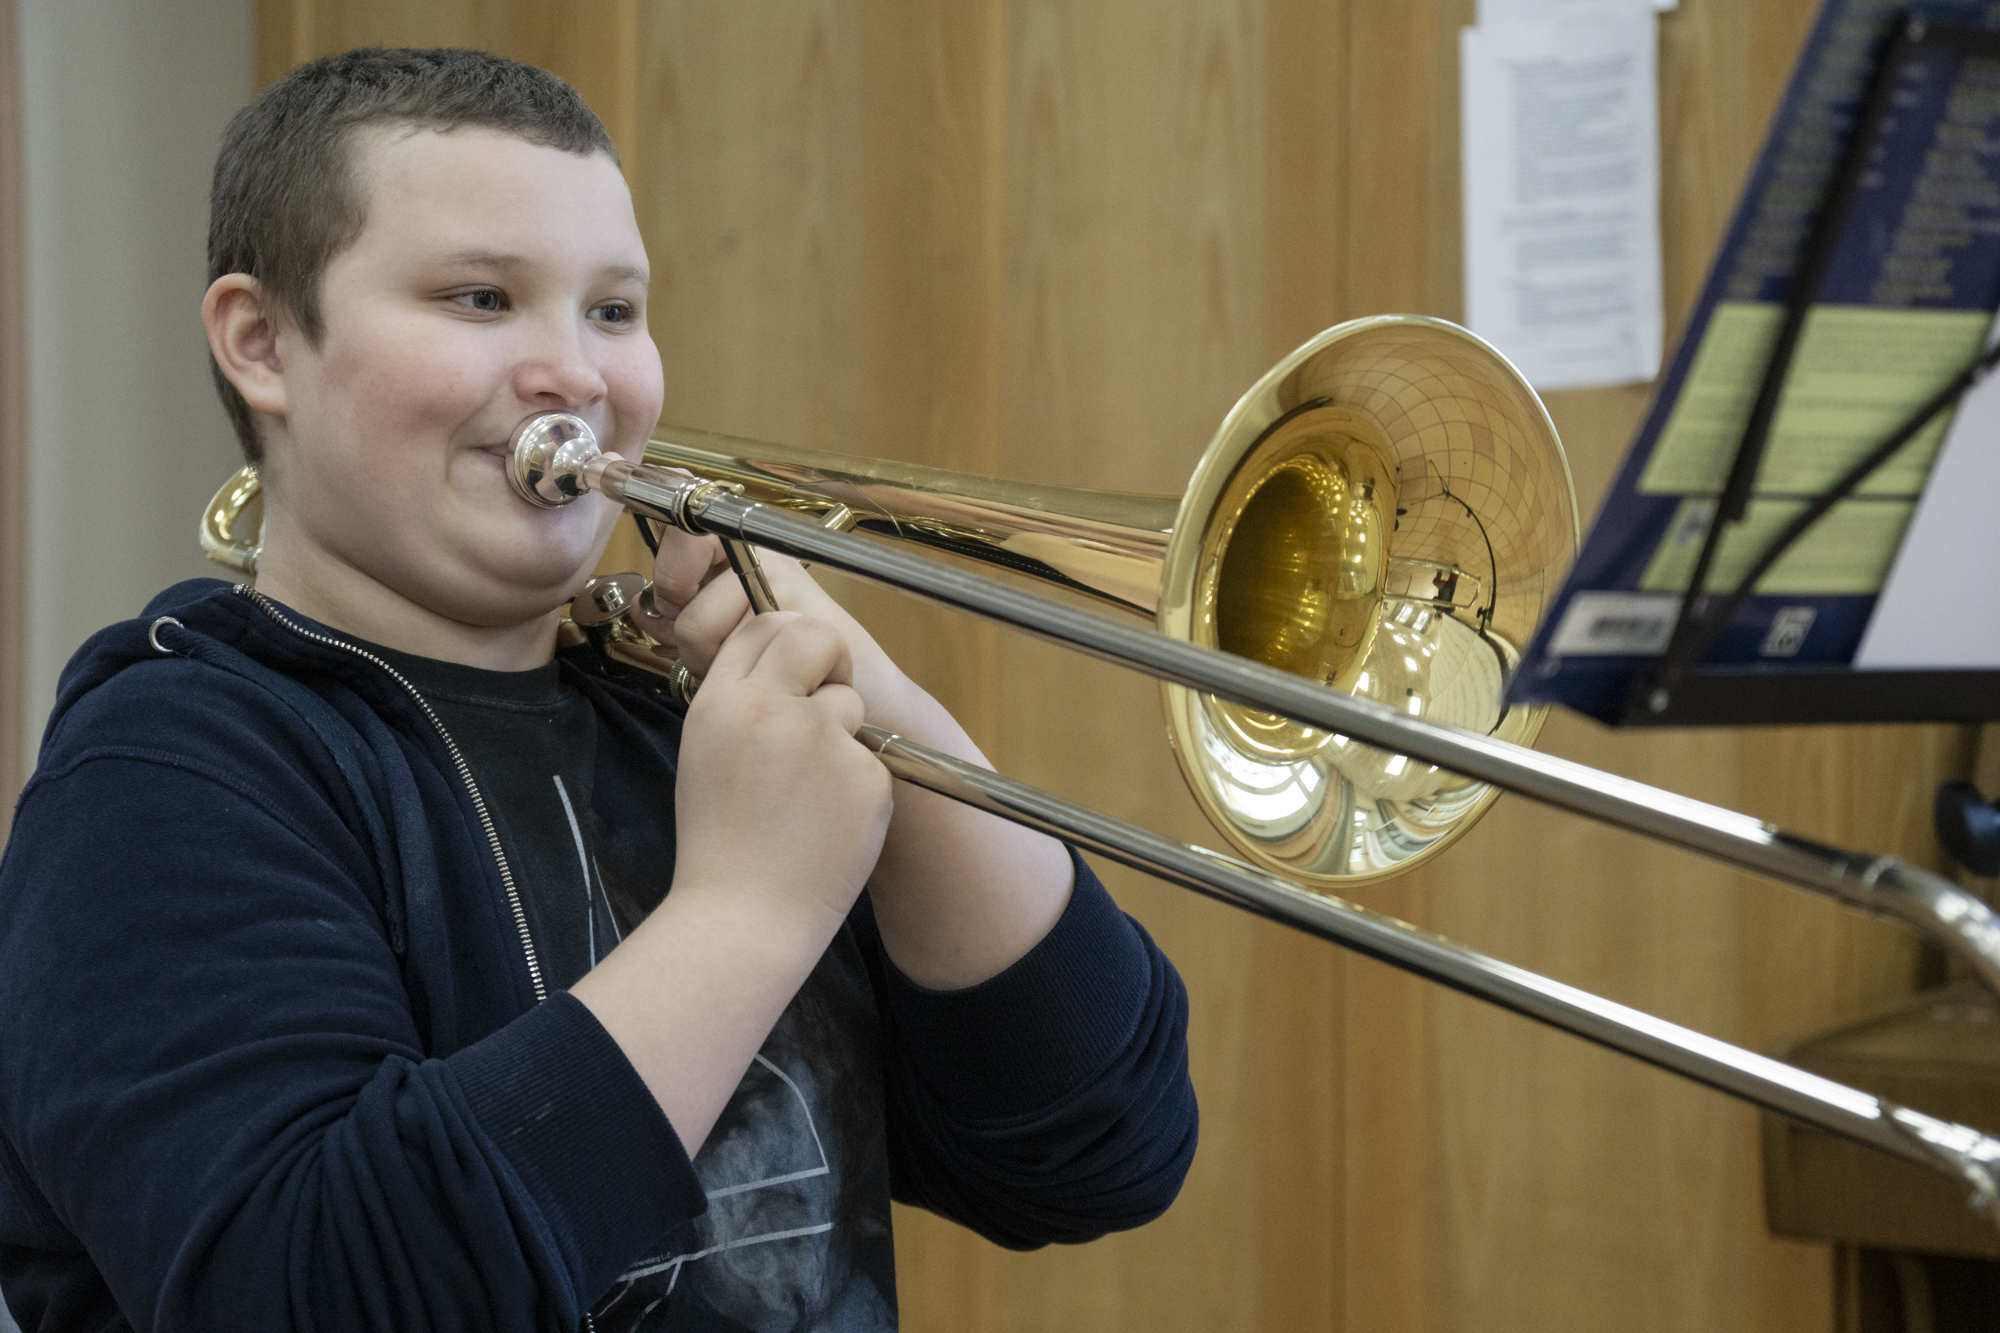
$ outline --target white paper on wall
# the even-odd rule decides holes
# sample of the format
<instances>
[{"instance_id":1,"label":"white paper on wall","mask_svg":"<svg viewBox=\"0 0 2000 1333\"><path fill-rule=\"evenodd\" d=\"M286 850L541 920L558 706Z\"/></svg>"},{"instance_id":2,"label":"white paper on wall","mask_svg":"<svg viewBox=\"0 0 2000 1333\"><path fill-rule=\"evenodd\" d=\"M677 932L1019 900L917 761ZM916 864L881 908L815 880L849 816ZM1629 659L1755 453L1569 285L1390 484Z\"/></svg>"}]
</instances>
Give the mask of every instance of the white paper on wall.
<instances>
[{"instance_id":1,"label":"white paper on wall","mask_svg":"<svg viewBox=\"0 0 2000 1333\"><path fill-rule=\"evenodd\" d=\"M1463 31L1461 85L1467 317L1469 326L1511 359L1539 390L1577 388L1651 380L1660 368L1662 342L1656 18L1652 0L1481 0L1481 26Z\"/></svg>"},{"instance_id":2,"label":"white paper on wall","mask_svg":"<svg viewBox=\"0 0 2000 1333\"><path fill-rule=\"evenodd\" d=\"M1586 7L1602 7L1607 0L1478 0L1477 21L1481 26L1526 17L1548 16ZM1645 8L1653 12L1668 12L1678 8L1678 0L1619 0L1628 6Z\"/></svg>"}]
</instances>

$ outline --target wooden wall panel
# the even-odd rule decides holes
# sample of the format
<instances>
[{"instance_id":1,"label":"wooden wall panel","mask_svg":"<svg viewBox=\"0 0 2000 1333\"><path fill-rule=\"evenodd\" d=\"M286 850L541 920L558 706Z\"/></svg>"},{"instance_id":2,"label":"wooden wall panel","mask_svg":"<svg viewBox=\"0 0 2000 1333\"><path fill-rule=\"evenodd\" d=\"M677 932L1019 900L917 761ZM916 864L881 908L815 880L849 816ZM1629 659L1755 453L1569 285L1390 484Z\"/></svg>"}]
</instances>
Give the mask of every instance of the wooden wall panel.
<instances>
[{"instance_id":1,"label":"wooden wall panel","mask_svg":"<svg viewBox=\"0 0 2000 1333\"><path fill-rule=\"evenodd\" d=\"M1229 3L1179 5L1034 3L1009 6L1002 25L999 238L1003 291L997 347L1002 471L1075 484L1159 491L1174 489L1214 426L1262 361L1265 221L1259 85L1266 42L1257 6ZM1263 928L1211 914L1202 904L1126 873L1106 878L1182 964L1191 988L1194 1066L1207 1089L1202 1151L1183 1203L1152 1229L1075 1250L996 1256L995 1327L1258 1327L1258 1302L1238 1276L1258 1269L1264 1210L1257 1135L1262 1039L1253 996L1240 982L1257 973ZM1002 768L1076 799L1189 834L1199 827L1162 747L1155 691L1124 674L1009 635L997 639L998 705L1006 730L987 738ZM942 1308L916 1327L953 1327L954 1312Z\"/></svg>"},{"instance_id":2,"label":"wooden wall panel","mask_svg":"<svg viewBox=\"0 0 2000 1333\"><path fill-rule=\"evenodd\" d=\"M656 272L652 306L673 419L718 430L1068 484L1173 492L1231 402L1273 359L1322 326L1383 310L1460 314L1456 42L1473 0L958 0L941 5L705 0L259 0L259 75L359 42L477 44L555 68L592 99L620 144ZM1727 1099L1135 875L1107 874L1115 893L1172 952L1189 983L1203 1147L1180 1203L1152 1227L1088 1246L1014 1255L909 1209L896 1217L905 1326L915 1330L1148 1329L1502 1330L1831 1328L1832 1270L1827 1250L1763 1234L1753 1114ZM1526 965L1753 1047L1788 1042L1910 987L1918 962L1908 938L1817 901L1511 800L1434 867L1360 895L1376 906ZM1012 774L1181 836L1213 842L1178 783L1150 687L1121 673L874 590L836 589ZM1542 742L1554 752L1759 814L1827 840L1932 859L1923 805L1933 782L1971 762L1965 736L1935 727L1623 735L1557 715ZM1664 225L1669 323L1684 320L1807 25L1815 0L1686 0L1662 22ZM1552 396L1588 517L1647 404L1639 387Z\"/></svg>"}]
</instances>

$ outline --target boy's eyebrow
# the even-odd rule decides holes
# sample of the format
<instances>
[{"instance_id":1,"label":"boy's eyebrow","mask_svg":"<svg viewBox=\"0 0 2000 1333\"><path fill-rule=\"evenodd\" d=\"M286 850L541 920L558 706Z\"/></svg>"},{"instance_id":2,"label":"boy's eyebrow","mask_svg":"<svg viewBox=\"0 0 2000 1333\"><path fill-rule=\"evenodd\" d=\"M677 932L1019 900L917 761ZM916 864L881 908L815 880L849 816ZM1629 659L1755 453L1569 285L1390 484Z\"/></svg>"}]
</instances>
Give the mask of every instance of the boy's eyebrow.
<instances>
[{"instance_id":1,"label":"boy's eyebrow","mask_svg":"<svg viewBox=\"0 0 2000 1333\"><path fill-rule=\"evenodd\" d=\"M517 269L526 262L523 257L500 252L471 248L454 251L445 257L447 263L476 267L507 269Z\"/></svg>"},{"instance_id":2,"label":"boy's eyebrow","mask_svg":"<svg viewBox=\"0 0 2000 1333\"><path fill-rule=\"evenodd\" d=\"M446 262L451 264L494 269L505 271L518 269L528 262L523 256L488 250L469 248L453 252L446 256ZM617 280L628 280L644 286L649 283L649 274L645 269L628 265L611 265L600 271L604 277Z\"/></svg>"}]
</instances>

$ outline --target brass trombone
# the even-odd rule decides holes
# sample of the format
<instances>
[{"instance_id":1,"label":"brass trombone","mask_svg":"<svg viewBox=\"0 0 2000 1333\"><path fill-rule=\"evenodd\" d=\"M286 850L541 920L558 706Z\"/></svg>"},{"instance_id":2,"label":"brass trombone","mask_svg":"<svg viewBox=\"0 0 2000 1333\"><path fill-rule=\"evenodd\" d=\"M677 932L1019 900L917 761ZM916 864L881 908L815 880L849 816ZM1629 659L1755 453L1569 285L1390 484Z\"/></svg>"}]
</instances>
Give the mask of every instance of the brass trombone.
<instances>
[{"instance_id":1,"label":"brass trombone","mask_svg":"<svg viewBox=\"0 0 2000 1333\"><path fill-rule=\"evenodd\" d=\"M1182 844L866 726L859 735L897 776L1843 1136L1945 1173L1970 1188L1972 1205L2000 1226L2000 1139L1914 1111L1501 962L1331 896L1335 888L1395 873L1442 849L1504 788L1879 913L1936 938L2000 993L2000 919L1953 882L1897 861L1818 846L1748 817L1532 751L1541 712L1500 706L1501 688L1575 553L1576 516L1566 463L1542 404L1505 359L1471 334L1441 321L1392 315L1329 329L1278 364L1230 412L1182 500L1062 490L837 457L669 427L656 432L640 464L601 455L586 423L562 413L532 418L516 433L510 475L525 500L558 506L594 489L653 520L721 537L757 603L754 547L766 547L924 596L1149 674L1161 681L1175 754L1198 799L1243 859ZM896 537L1048 580L1104 605L1156 617L1147 629L901 550L877 538ZM203 516L202 545L221 562L254 574L255 548L233 535L255 483L238 474ZM634 589L618 589L580 621L615 622Z\"/></svg>"}]
</instances>

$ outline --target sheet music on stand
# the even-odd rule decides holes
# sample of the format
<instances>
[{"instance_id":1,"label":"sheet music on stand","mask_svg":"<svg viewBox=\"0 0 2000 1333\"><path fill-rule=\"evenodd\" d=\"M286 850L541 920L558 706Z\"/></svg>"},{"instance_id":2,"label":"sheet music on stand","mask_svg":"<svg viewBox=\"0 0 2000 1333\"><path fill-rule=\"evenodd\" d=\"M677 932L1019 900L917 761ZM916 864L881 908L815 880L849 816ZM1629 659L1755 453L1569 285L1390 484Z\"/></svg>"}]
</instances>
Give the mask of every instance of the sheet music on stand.
<instances>
[{"instance_id":1,"label":"sheet music on stand","mask_svg":"<svg viewBox=\"0 0 2000 1333\"><path fill-rule=\"evenodd\" d=\"M1827 492L1982 356L2000 297L2000 13L1985 0L1826 0L1680 346L1569 579L1512 680L1509 702L1562 703L1606 722L1636 724L2000 719L2000 598L1983 586L1999 562L2000 376L1938 415L1838 500ZM1786 530L1825 510L1787 545ZM1703 594L1682 607L1696 573Z\"/></svg>"}]
</instances>

